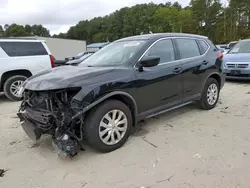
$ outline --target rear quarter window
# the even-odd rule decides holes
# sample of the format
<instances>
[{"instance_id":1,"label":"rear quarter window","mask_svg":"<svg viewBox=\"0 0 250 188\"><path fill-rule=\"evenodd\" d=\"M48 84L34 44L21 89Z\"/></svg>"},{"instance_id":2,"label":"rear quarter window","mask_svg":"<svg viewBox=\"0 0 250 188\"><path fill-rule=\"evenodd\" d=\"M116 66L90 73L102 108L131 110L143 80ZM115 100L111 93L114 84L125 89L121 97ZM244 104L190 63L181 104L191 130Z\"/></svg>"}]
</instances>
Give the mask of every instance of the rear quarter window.
<instances>
[{"instance_id":1,"label":"rear quarter window","mask_svg":"<svg viewBox=\"0 0 250 188\"><path fill-rule=\"evenodd\" d=\"M198 40L199 44L200 44L201 54L203 54L208 50L209 46L204 40ZM216 48L218 49L217 46Z\"/></svg>"},{"instance_id":2,"label":"rear quarter window","mask_svg":"<svg viewBox=\"0 0 250 188\"><path fill-rule=\"evenodd\" d=\"M22 56L31 56L44 55L48 55L48 54L46 50L42 44L41 42L0 42L0 47L4 50L7 55L11 57Z\"/></svg>"}]
</instances>

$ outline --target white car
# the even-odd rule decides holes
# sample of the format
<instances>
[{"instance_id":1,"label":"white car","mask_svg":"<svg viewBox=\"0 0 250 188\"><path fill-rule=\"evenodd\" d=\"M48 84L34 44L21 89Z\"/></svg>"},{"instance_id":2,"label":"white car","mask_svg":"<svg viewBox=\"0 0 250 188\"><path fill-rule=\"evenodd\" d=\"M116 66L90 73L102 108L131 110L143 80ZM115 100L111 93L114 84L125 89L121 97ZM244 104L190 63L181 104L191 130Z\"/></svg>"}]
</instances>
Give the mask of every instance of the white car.
<instances>
[{"instance_id":1,"label":"white car","mask_svg":"<svg viewBox=\"0 0 250 188\"><path fill-rule=\"evenodd\" d=\"M25 80L29 77L49 68L54 67L54 57L51 55L50 51L44 41L42 41L35 39L25 39L10 38L6 39L0 39L0 92L4 92L7 97L11 100L16 101L21 100L21 96L19 94L19 90Z\"/></svg>"}]
</instances>

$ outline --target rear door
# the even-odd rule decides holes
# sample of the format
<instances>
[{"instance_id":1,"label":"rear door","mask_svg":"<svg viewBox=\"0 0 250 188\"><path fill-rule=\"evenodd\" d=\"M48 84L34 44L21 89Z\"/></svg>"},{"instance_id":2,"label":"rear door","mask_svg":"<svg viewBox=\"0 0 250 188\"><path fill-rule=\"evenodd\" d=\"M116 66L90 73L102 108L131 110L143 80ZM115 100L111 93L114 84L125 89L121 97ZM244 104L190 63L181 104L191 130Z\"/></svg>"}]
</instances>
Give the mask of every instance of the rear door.
<instances>
[{"instance_id":1,"label":"rear door","mask_svg":"<svg viewBox=\"0 0 250 188\"><path fill-rule=\"evenodd\" d=\"M203 42L199 43L195 38L175 38L175 42L177 46L179 53L178 52L179 56L181 62L183 66L183 102L184 102L195 99L200 96L201 89L203 84L203 73L206 71L209 60L206 55L205 55L209 48L209 45L204 41L206 40L200 40ZM202 48L200 47L203 46Z\"/></svg>"},{"instance_id":2,"label":"rear door","mask_svg":"<svg viewBox=\"0 0 250 188\"><path fill-rule=\"evenodd\" d=\"M156 56L160 57L160 62L158 66L147 68L143 68L143 72L136 70L137 84L137 99L139 107L139 112L144 112L140 115L145 116L153 112L160 111L165 108L172 106L181 102L182 98L182 86L181 73L182 67L180 61L177 60L176 51L172 39L161 39L154 44L146 53L145 56Z\"/></svg>"}]
</instances>

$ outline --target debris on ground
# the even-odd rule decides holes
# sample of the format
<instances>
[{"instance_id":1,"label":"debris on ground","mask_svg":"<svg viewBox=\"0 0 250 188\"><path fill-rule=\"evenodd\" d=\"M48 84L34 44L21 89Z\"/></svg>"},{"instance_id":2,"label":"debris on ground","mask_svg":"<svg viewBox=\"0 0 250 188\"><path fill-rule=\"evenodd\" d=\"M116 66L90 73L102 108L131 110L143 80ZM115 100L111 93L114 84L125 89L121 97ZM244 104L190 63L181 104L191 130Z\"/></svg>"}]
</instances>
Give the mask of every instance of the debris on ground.
<instances>
[{"instance_id":1,"label":"debris on ground","mask_svg":"<svg viewBox=\"0 0 250 188\"><path fill-rule=\"evenodd\" d=\"M183 183L193 188L195 188L192 184L184 182L186 183Z\"/></svg>"},{"instance_id":2,"label":"debris on ground","mask_svg":"<svg viewBox=\"0 0 250 188\"><path fill-rule=\"evenodd\" d=\"M65 180L65 179L68 174L68 172L63 176L63 180Z\"/></svg>"},{"instance_id":3,"label":"debris on ground","mask_svg":"<svg viewBox=\"0 0 250 188\"><path fill-rule=\"evenodd\" d=\"M82 184L81 188L85 187L86 184L87 186L87 183L85 182L83 183Z\"/></svg>"},{"instance_id":4,"label":"debris on ground","mask_svg":"<svg viewBox=\"0 0 250 188\"><path fill-rule=\"evenodd\" d=\"M192 156L195 158L201 158L202 157L201 154L196 154Z\"/></svg>"},{"instance_id":5,"label":"debris on ground","mask_svg":"<svg viewBox=\"0 0 250 188\"><path fill-rule=\"evenodd\" d=\"M163 180L157 181L155 182L159 183L167 181L170 181L174 175L174 174L168 178Z\"/></svg>"},{"instance_id":6,"label":"debris on ground","mask_svg":"<svg viewBox=\"0 0 250 188\"><path fill-rule=\"evenodd\" d=\"M246 94L250 94L250 91L246 93Z\"/></svg>"},{"instance_id":7,"label":"debris on ground","mask_svg":"<svg viewBox=\"0 0 250 188\"><path fill-rule=\"evenodd\" d=\"M5 172L6 172L10 169L4 170L5 169L0 169L0 177L3 177Z\"/></svg>"},{"instance_id":8,"label":"debris on ground","mask_svg":"<svg viewBox=\"0 0 250 188\"><path fill-rule=\"evenodd\" d=\"M228 114L227 113L229 112L223 111L219 111L222 113Z\"/></svg>"},{"instance_id":9,"label":"debris on ground","mask_svg":"<svg viewBox=\"0 0 250 188\"><path fill-rule=\"evenodd\" d=\"M246 155L248 154L244 152L243 154Z\"/></svg>"},{"instance_id":10,"label":"debris on ground","mask_svg":"<svg viewBox=\"0 0 250 188\"><path fill-rule=\"evenodd\" d=\"M9 145L15 145L13 144L21 143L21 141L16 142L18 141L13 141L9 143L11 144Z\"/></svg>"},{"instance_id":11,"label":"debris on ground","mask_svg":"<svg viewBox=\"0 0 250 188\"><path fill-rule=\"evenodd\" d=\"M170 124L165 124L168 126L172 128L174 127L174 126Z\"/></svg>"},{"instance_id":12,"label":"debris on ground","mask_svg":"<svg viewBox=\"0 0 250 188\"><path fill-rule=\"evenodd\" d=\"M37 142L29 146L27 147L29 148L35 148L39 146L39 143Z\"/></svg>"},{"instance_id":13,"label":"debris on ground","mask_svg":"<svg viewBox=\"0 0 250 188\"><path fill-rule=\"evenodd\" d=\"M155 163L154 163L153 167L154 169L160 160L158 157Z\"/></svg>"},{"instance_id":14,"label":"debris on ground","mask_svg":"<svg viewBox=\"0 0 250 188\"><path fill-rule=\"evenodd\" d=\"M147 140L146 140L145 136L141 138L143 139L141 140L143 140L152 146L156 148L158 147L156 145L152 143Z\"/></svg>"}]
</instances>

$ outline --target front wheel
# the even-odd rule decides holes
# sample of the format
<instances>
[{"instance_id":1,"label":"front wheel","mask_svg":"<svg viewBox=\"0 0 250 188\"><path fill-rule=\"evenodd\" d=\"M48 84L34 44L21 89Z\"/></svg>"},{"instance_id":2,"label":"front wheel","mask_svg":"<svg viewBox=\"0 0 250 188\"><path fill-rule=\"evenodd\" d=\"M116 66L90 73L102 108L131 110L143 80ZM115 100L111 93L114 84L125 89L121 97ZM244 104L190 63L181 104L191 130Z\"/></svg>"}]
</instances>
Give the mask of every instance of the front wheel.
<instances>
[{"instance_id":1,"label":"front wheel","mask_svg":"<svg viewBox=\"0 0 250 188\"><path fill-rule=\"evenodd\" d=\"M214 108L216 105L218 101L220 92L220 88L217 80L213 78L209 78L206 83L203 91L202 96L199 102L200 107L205 110L209 110Z\"/></svg>"},{"instance_id":2,"label":"front wheel","mask_svg":"<svg viewBox=\"0 0 250 188\"><path fill-rule=\"evenodd\" d=\"M84 134L86 139L91 146L96 149L102 152L110 152L119 148L124 144L129 137L132 125L132 116L130 111L128 107L123 103L119 101L115 100L108 100L91 110L91 111L87 116L86 120L84 124Z\"/></svg>"},{"instance_id":3,"label":"front wheel","mask_svg":"<svg viewBox=\"0 0 250 188\"><path fill-rule=\"evenodd\" d=\"M20 88L24 82L27 78L27 77L20 75L15 75L17 76L13 76L7 79L4 84L4 92L7 97L8 98L13 101L18 101L22 99L21 95L20 97L18 93L18 92Z\"/></svg>"}]
</instances>

